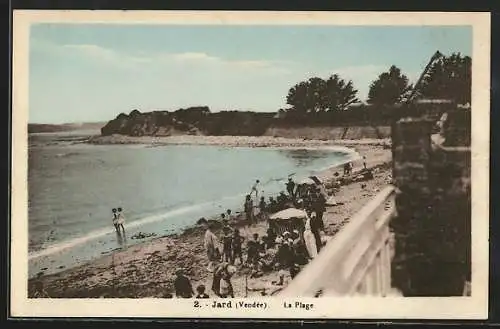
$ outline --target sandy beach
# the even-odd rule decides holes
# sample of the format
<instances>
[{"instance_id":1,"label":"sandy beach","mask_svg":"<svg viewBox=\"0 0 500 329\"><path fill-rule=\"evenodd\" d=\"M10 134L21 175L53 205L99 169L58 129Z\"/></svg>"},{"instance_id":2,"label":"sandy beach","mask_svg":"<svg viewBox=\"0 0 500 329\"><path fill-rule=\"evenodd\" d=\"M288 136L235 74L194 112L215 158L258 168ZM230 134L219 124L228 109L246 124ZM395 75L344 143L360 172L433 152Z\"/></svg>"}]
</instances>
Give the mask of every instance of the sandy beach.
<instances>
[{"instance_id":1,"label":"sandy beach","mask_svg":"<svg viewBox=\"0 0 500 329\"><path fill-rule=\"evenodd\" d=\"M204 284L211 297L212 274L207 271L208 260L203 245L203 228L199 226L192 226L180 234L165 236L118 251L77 267L65 270L55 274L42 276L37 279L29 280L29 296L31 296L33 283L37 280L41 280L48 295L53 298L96 298L105 297L126 298L163 297L168 293L174 293L172 286L176 269L183 268L195 288L200 284ZM336 193L336 198L340 205L328 207L324 215L325 233L330 237L340 230L358 210L384 186L390 182L391 151L386 140L351 140L332 141L278 138L271 137L195 136L149 137L114 136L94 137L87 142L94 144L140 144L159 145L184 144L263 147L316 147L343 146L353 148L361 155L366 157L367 167L374 169L374 179L361 183L353 183L342 185ZM277 272L272 272L258 278L248 278L249 269L240 267L232 280L236 297L244 297L264 294L269 295L281 288L270 283L278 278ZM264 234L268 225L264 221L249 226L239 215L232 225L238 227L246 240L254 233ZM343 173L341 168L329 168L317 175L325 184L329 193L333 192L329 187L333 181L335 172ZM355 161L354 172L362 168L362 161ZM213 232L220 237L220 226ZM235 209L237 215L241 209ZM207 214L207 218L214 214Z\"/></svg>"}]
</instances>

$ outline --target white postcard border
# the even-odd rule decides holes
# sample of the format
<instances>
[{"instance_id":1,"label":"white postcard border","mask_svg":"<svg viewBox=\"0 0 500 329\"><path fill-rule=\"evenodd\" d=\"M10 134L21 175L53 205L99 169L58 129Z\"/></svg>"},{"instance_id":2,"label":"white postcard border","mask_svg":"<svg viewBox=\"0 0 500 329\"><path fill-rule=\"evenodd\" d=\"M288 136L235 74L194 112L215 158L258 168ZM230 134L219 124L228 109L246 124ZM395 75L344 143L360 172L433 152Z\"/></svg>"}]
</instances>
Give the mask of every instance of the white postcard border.
<instances>
[{"instance_id":1,"label":"white postcard border","mask_svg":"<svg viewBox=\"0 0 500 329\"><path fill-rule=\"evenodd\" d=\"M489 139L490 79L490 14L457 12L450 13L370 12L212 12L179 11L175 12L143 11L54 11L17 10L13 14L13 58L12 133L11 248L11 296L11 315L27 317L152 317L193 318L303 318L360 319L486 319L488 310L489 226ZM301 25L468 25L473 27L472 135L472 297L430 298L375 298L371 297L313 298L297 298L285 301L293 303L298 302L314 304L313 309L285 309L281 298L234 299L235 304L239 301L266 303L266 309L254 308L213 309L209 307L193 308L193 300L179 299L83 299L27 299L28 242L27 231L27 140L29 69L28 71L29 28L32 23L59 23L156 24L220 24Z\"/></svg>"}]
</instances>

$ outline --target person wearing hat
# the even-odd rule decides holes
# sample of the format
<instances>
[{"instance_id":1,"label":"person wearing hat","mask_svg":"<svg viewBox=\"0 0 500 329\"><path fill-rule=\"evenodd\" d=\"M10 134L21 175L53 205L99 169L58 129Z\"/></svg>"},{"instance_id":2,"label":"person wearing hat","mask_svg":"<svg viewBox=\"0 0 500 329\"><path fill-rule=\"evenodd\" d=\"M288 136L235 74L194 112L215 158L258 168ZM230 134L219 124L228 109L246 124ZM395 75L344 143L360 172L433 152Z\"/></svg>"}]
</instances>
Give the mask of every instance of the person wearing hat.
<instances>
[{"instance_id":1,"label":"person wearing hat","mask_svg":"<svg viewBox=\"0 0 500 329\"><path fill-rule=\"evenodd\" d=\"M184 271L182 269L178 269L176 272L176 278L174 282L175 292L177 297L180 298L189 298L193 297L194 293L190 280L184 275Z\"/></svg>"}]
</instances>

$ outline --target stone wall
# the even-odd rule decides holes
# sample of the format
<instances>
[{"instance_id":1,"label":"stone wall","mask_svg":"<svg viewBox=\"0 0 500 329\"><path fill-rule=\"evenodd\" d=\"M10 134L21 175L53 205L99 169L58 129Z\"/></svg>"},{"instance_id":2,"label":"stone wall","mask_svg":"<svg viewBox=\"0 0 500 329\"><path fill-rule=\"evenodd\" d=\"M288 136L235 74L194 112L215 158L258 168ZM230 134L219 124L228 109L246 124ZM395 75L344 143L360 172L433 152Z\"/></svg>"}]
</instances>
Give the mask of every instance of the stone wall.
<instances>
[{"instance_id":1,"label":"stone wall","mask_svg":"<svg viewBox=\"0 0 500 329\"><path fill-rule=\"evenodd\" d=\"M401 192L395 197L398 216L390 223L396 239L396 249L392 267L392 285L401 291L406 296L458 296L462 294L465 281L470 279L471 214L470 201L470 150L466 148L454 148L432 147L431 138L434 122L426 119L411 118L399 120L392 128L393 154L393 175L395 184Z\"/></svg>"}]
</instances>

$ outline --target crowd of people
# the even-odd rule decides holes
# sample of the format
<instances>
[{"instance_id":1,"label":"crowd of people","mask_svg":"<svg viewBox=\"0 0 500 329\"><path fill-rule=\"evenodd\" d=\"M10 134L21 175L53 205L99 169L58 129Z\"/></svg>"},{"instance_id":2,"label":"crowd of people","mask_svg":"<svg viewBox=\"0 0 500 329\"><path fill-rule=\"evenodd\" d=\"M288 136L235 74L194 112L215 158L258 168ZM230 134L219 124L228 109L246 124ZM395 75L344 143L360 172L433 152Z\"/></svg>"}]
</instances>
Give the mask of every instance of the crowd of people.
<instances>
[{"instance_id":1,"label":"crowd of people","mask_svg":"<svg viewBox=\"0 0 500 329\"><path fill-rule=\"evenodd\" d=\"M220 215L220 223L222 223L222 233L218 237L214 232L214 224L202 217L197 223L205 226L204 245L209 263L207 269L213 276L211 291L215 296L222 298L234 298L234 292L232 280L233 275L243 268L247 268L250 278L256 278L273 271L278 271L278 280L272 282L279 286L284 284L285 277L289 274L292 279L297 275L302 267L317 256L323 245L322 237L324 230L323 214L326 210L327 193L320 184L296 183L290 176L285 184L285 190L281 191L277 197L270 196L267 202L262 194L259 200L259 189L260 181L256 180L251 189L250 193L246 195L243 208L247 226L262 221L268 221L267 233L261 236L257 232L248 237L242 235L230 209ZM296 229L277 235L274 223L269 220L270 215L291 207L304 210L306 214L305 223L301 233ZM174 280L175 296L179 298L210 298L205 285L201 284L194 289L189 279L182 269L178 269ZM113 223L117 232L124 231L124 218L121 208L113 209ZM352 164L348 163L344 167L344 175L352 174ZM259 203L255 205L253 199L254 194ZM363 166L366 171L366 162L364 157Z\"/></svg>"},{"instance_id":2,"label":"crowd of people","mask_svg":"<svg viewBox=\"0 0 500 329\"><path fill-rule=\"evenodd\" d=\"M202 218L197 222L205 227L204 245L209 263L206 271L213 273L211 291L215 296L223 298L235 296L231 278L237 272L245 267L250 278L256 278L274 271L278 271L278 279L274 282L277 286L283 285L287 273L293 279L299 272L301 267L305 265L317 255L323 244L321 236L324 231L323 214L326 209L326 198L319 186L312 184L296 184L290 176L285 185L287 193L283 191L275 198L270 196L268 203L262 195L256 208L251 196L258 197L258 179L252 188L252 192L245 197L244 212L247 226L262 221L267 221L267 232L261 236L257 233L247 236L243 236L240 231L241 226L234 219L230 209L220 215L219 223L223 223L220 237L215 234L215 223ZM286 231L279 235L273 224L269 219L269 215L290 207L303 209L307 215L304 227L301 232L296 228L290 232ZM198 286L196 295L188 279L181 272L177 276L175 283L176 296L183 298L207 298L202 296L208 296L204 285Z\"/></svg>"}]
</instances>

